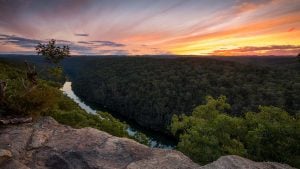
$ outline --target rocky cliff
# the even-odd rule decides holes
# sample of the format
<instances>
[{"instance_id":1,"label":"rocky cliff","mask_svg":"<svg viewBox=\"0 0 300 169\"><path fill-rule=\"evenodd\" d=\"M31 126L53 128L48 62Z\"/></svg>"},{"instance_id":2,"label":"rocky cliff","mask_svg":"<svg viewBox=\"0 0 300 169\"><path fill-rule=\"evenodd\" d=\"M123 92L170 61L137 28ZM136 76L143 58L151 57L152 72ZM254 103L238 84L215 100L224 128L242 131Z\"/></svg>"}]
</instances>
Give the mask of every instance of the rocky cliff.
<instances>
[{"instance_id":1,"label":"rocky cliff","mask_svg":"<svg viewBox=\"0 0 300 169\"><path fill-rule=\"evenodd\" d=\"M100 168L109 169L116 168L139 169L156 168L169 169L186 169L190 168L209 169L240 169L244 168L251 169L278 169L291 168L290 166L277 163L266 162L258 163L236 156L225 156L210 164L203 166L193 163L188 157L177 151L172 150L152 149L138 143L130 139L114 137L106 133L92 128L74 129L70 127L59 124L53 119L49 117L45 117L34 123L21 124L17 125L5 125L0 128L0 169L24 169L33 168L42 169L46 168L53 169L96 169Z\"/></svg>"}]
</instances>

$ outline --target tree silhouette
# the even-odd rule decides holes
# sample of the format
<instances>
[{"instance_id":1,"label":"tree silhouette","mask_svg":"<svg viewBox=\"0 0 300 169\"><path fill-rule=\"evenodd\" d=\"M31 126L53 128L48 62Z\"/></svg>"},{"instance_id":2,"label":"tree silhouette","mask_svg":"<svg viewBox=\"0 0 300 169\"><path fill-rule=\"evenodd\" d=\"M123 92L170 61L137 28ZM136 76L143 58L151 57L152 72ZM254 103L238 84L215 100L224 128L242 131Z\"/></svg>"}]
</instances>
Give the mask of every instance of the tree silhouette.
<instances>
[{"instance_id":1,"label":"tree silhouette","mask_svg":"<svg viewBox=\"0 0 300 169\"><path fill-rule=\"evenodd\" d=\"M300 63L300 52L297 57L297 58Z\"/></svg>"},{"instance_id":2,"label":"tree silhouette","mask_svg":"<svg viewBox=\"0 0 300 169\"><path fill-rule=\"evenodd\" d=\"M57 45L56 46L56 41L53 39L52 39L47 43L49 44L45 44L39 43L36 47L37 54L40 55L40 54L46 58L46 60L55 65L54 67L48 69L49 73L55 76L55 78L59 79L63 77L62 75L63 73L62 69L59 65L60 61L67 57L70 57L70 53L69 46L65 46L61 47Z\"/></svg>"},{"instance_id":3,"label":"tree silhouette","mask_svg":"<svg viewBox=\"0 0 300 169\"><path fill-rule=\"evenodd\" d=\"M61 47L56 45L56 41L53 39L52 39L47 43L49 44L45 44L39 43L36 47L37 54L40 55L40 54L46 58L47 60L56 65L58 65L62 59L63 60L65 57L69 57L70 55L69 46L65 46Z\"/></svg>"}]
</instances>

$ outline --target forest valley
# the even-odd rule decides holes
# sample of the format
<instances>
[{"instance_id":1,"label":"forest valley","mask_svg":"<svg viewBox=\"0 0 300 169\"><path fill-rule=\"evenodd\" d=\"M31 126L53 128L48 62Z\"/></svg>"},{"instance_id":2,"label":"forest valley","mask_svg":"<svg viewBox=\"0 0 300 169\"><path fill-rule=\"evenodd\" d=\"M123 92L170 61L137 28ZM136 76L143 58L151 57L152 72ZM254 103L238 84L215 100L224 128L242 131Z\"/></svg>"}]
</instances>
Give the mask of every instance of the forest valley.
<instances>
[{"instance_id":1,"label":"forest valley","mask_svg":"<svg viewBox=\"0 0 300 169\"><path fill-rule=\"evenodd\" d=\"M117 114L134 121L143 127L172 136L179 142L176 148L200 164L206 164L223 155L234 154L260 161L275 161L289 164L300 168L300 64L296 57L260 58L187 58L173 57L169 58L159 57L78 57L66 58L59 64L64 76L58 78L44 69L52 66L37 56L27 56L27 67L23 62L25 56L2 56L0 63L0 82L1 116L30 116L35 119L41 116L52 116L59 122L76 128L87 127L93 127L121 137L130 137L125 133L126 124L112 116ZM66 77L72 81L74 91L80 98L89 103L106 110L95 115L87 113L59 90ZM132 138L147 145L147 138L140 132ZM30 73L39 72L30 78ZM36 72L32 66L36 65Z\"/></svg>"}]
</instances>

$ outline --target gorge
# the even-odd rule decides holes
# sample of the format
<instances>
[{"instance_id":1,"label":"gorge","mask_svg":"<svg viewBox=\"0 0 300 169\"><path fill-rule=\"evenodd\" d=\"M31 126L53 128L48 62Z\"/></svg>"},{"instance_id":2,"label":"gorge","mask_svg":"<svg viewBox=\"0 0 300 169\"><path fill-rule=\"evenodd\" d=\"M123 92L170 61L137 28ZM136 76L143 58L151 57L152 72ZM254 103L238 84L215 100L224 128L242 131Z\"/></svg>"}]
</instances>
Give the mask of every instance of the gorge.
<instances>
[{"instance_id":1,"label":"gorge","mask_svg":"<svg viewBox=\"0 0 300 169\"><path fill-rule=\"evenodd\" d=\"M175 148L176 142L173 138L166 136L161 133L158 133L154 131L143 129L142 127L131 121L126 121L127 125L128 123L128 127L126 130L129 136L133 136L138 132L140 132L145 133L149 140L149 146L154 148L173 149ZM72 89L72 82L68 81L66 81L63 86L60 90L75 102L84 110L88 113L90 113L95 114L95 113L100 110L95 110L85 103L76 95ZM127 120L124 118L119 117L121 116L114 116L122 119L118 119L120 120Z\"/></svg>"}]
</instances>

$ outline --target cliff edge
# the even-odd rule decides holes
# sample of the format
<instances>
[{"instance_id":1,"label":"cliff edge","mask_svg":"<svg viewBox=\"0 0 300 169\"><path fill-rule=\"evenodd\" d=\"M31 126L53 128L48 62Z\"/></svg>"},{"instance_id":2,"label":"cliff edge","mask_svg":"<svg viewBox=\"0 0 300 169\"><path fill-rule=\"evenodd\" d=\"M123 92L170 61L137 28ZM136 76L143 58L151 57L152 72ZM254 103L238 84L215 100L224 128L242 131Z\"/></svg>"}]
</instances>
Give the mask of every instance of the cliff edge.
<instances>
[{"instance_id":1,"label":"cliff edge","mask_svg":"<svg viewBox=\"0 0 300 169\"><path fill-rule=\"evenodd\" d=\"M30 168L37 169L96 169L100 168L109 169L117 168L136 169L158 168L165 169L192 169L196 168L205 169L244 169L288 169L293 167L283 164L267 162L256 162L237 156L225 156L210 164L201 167L180 152L173 150L153 149L126 138L120 138L112 136L104 132L91 128L75 129L60 124L50 117L45 117L33 123L14 125L7 125L0 128L0 169L26 169Z\"/></svg>"}]
</instances>

